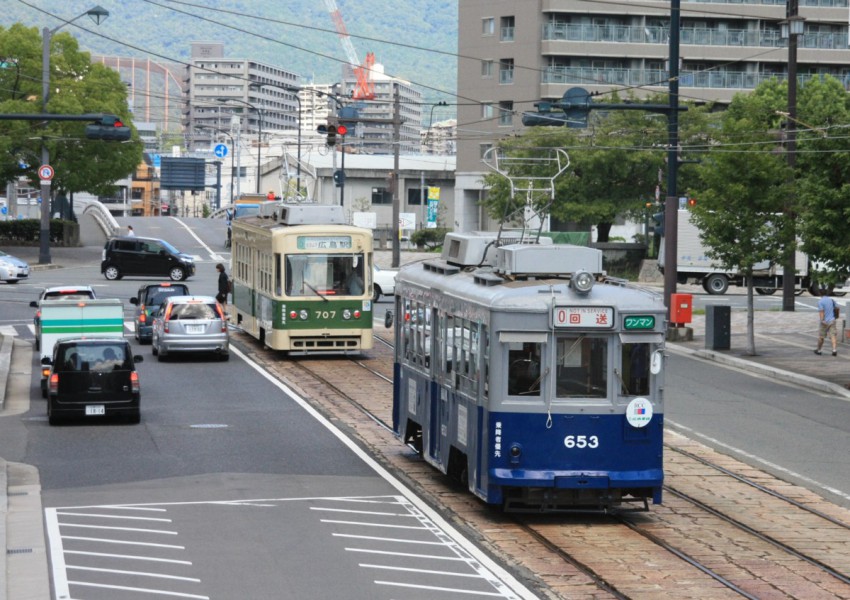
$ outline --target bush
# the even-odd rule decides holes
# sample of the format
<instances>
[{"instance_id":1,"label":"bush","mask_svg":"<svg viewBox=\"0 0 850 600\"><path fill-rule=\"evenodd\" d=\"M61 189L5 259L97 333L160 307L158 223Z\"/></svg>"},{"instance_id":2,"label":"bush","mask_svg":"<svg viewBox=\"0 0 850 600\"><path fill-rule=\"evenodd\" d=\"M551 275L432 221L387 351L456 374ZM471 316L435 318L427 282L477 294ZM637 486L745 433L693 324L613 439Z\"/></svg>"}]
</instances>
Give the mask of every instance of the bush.
<instances>
[{"instance_id":1,"label":"bush","mask_svg":"<svg viewBox=\"0 0 850 600\"><path fill-rule=\"evenodd\" d=\"M40 242L40 219L19 219L17 220L0 221L0 241L6 244L15 245L28 245L35 244ZM57 219L50 220L50 243L60 243L64 242L64 233L66 225L73 222Z\"/></svg>"},{"instance_id":2,"label":"bush","mask_svg":"<svg viewBox=\"0 0 850 600\"><path fill-rule=\"evenodd\" d=\"M421 229L414 232L411 237L411 241L420 249L434 250L442 246L446 234L452 230L445 228L427 228Z\"/></svg>"}]
</instances>

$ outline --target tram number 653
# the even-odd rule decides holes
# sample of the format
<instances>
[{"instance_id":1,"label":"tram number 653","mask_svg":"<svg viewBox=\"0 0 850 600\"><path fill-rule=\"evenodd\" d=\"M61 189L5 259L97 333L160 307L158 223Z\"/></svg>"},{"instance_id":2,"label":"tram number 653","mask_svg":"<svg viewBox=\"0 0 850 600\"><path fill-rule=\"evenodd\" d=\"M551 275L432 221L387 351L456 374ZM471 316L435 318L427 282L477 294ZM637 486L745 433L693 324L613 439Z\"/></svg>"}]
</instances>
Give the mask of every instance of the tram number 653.
<instances>
[{"instance_id":1,"label":"tram number 653","mask_svg":"<svg viewBox=\"0 0 850 600\"><path fill-rule=\"evenodd\" d=\"M566 448L571 449L576 448L580 449L589 448L594 449L599 447L599 440L597 436L573 435L567 435L564 440L564 444Z\"/></svg>"}]
</instances>

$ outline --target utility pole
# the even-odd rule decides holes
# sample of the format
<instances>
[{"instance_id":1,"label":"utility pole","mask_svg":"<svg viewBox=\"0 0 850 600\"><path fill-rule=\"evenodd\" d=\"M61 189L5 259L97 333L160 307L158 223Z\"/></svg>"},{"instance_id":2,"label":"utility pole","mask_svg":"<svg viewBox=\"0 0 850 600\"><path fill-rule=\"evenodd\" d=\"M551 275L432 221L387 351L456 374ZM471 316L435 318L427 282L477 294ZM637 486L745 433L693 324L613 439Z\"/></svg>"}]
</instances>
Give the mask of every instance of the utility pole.
<instances>
[{"instance_id":1,"label":"utility pole","mask_svg":"<svg viewBox=\"0 0 850 600\"><path fill-rule=\"evenodd\" d=\"M400 108L400 99L398 82L393 84L394 93L393 136L394 161L393 166L392 204L393 208L392 212L393 218L393 239L392 268L399 268L400 264L400 204L399 181L400 157L400 129L401 125Z\"/></svg>"},{"instance_id":2,"label":"utility pole","mask_svg":"<svg viewBox=\"0 0 850 600\"><path fill-rule=\"evenodd\" d=\"M786 22L782 24L782 33L787 31L788 47L788 117L786 121L786 151L789 170L788 196L784 220L786 256L783 265L783 288L782 311L795 311L796 253L796 217L795 202L796 196L795 183L796 151L797 74L798 36L803 32L804 24L799 15L798 0L788 0L786 7Z\"/></svg>"},{"instance_id":3,"label":"utility pole","mask_svg":"<svg viewBox=\"0 0 850 600\"><path fill-rule=\"evenodd\" d=\"M669 109L667 113L668 121L668 154L667 193L664 210L664 297L670 316L671 296L677 291L677 263L678 195L677 184L679 132L678 118L679 98L680 19L680 0L671 0L669 47Z\"/></svg>"}]
</instances>

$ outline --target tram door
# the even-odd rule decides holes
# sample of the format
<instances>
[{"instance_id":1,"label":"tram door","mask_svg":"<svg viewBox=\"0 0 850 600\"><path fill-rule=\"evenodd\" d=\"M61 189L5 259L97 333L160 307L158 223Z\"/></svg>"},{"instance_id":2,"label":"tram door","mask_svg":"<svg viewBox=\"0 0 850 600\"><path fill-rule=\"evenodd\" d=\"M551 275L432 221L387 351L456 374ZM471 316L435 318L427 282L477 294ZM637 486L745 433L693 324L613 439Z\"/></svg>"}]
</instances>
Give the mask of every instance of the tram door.
<instances>
[{"instance_id":1,"label":"tram door","mask_svg":"<svg viewBox=\"0 0 850 600\"><path fill-rule=\"evenodd\" d=\"M435 375L432 385L430 406L430 434L428 444L430 457L440 463L443 467L447 467L449 457L442 455L449 448L450 414L450 399L453 357L450 346L447 342L447 332L453 330L453 316L437 314L433 321L432 331L436 332L433 342L432 355L437 356L434 363Z\"/></svg>"}]
</instances>

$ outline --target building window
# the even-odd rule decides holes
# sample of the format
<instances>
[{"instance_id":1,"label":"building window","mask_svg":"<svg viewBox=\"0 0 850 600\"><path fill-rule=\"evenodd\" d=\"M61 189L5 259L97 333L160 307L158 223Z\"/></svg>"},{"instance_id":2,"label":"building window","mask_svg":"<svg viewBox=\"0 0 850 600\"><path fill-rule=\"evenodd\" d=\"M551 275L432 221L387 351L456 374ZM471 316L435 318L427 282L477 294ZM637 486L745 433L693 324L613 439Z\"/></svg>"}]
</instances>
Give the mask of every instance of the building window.
<instances>
[{"instance_id":1,"label":"building window","mask_svg":"<svg viewBox=\"0 0 850 600\"><path fill-rule=\"evenodd\" d=\"M500 27L500 41L514 41L515 17L513 16L506 16L501 18Z\"/></svg>"},{"instance_id":2,"label":"building window","mask_svg":"<svg viewBox=\"0 0 850 600\"><path fill-rule=\"evenodd\" d=\"M491 119L493 116L493 105L485 103L481 105L481 119Z\"/></svg>"},{"instance_id":3,"label":"building window","mask_svg":"<svg viewBox=\"0 0 850 600\"><path fill-rule=\"evenodd\" d=\"M412 188L407 190L407 205L422 205L422 194L423 190L420 188Z\"/></svg>"},{"instance_id":4,"label":"building window","mask_svg":"<svg viewBox=\"0 0 850 600\"><path fill-rule=\"evenodd\" d=\"M509 126L513 124L513 101L499 101L499 126Z\"/></svg>"},{"instance_id":5,"label":"building window","mask_svg":"<svg viewBox=\"0 0 850 600\"><path fill-rule=\"evenodd\" d=\"M479 144L480 154L480 158L483 159L485 158L485 154L494 146L490 143Z\"/></svg>"},{"instance_id":6,"label":"building window","mask_svg":"<svg viewBox=\"0 0 850 600\"><path fill-rule=\"evenodd\" d=\"M482 35L491 36L495 34L495 19L491 17L487 18L482 18Z\"/></svg>"},{"instance_id":7,"label":"building window","mask_svg":"<svg viewBox=\"0 0 850 600\"><path fill-rule=\"evenodd\" d=\"M493 73L494 61L490 60L482 60L481 63L481 74L482 78L493 78Z\"/></svg>"},{"instance_id":8,"label":"building window","mask_svg":"<svg viewBox=\"0 0 850 600\"><path fill-rule=\"evenodd\" d=\"M514 59L501 59L500 63L499 84L512 84L514 76Z\"/></svg>"},{"instance_id":9,"label":"building window","mask_svg":"<svg viewBox=\"0 0 850 600\"><path fill-rule=\"evenodd\" d=\"M372 198L371 200L373 205L392 205L392 193L386 188L372 188Z\"/></svg>"}]
</instances>

